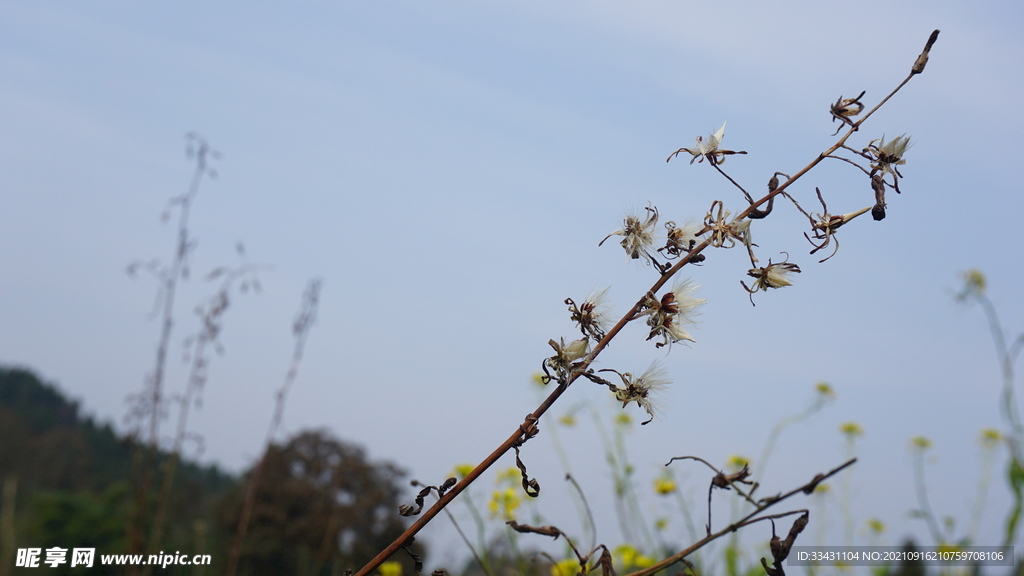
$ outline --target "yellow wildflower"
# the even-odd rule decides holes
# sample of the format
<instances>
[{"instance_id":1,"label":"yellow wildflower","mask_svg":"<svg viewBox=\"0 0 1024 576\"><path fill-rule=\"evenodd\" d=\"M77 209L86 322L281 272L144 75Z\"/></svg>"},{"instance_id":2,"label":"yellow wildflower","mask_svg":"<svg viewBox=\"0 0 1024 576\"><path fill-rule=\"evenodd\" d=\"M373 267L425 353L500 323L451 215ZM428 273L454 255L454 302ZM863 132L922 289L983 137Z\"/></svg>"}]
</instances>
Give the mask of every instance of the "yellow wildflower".
<instances>
[{"instance_id":1,"label":"yellow wildflower","mask_svg":"<svg viewBox=\"0 0 1024 576\"><path fill-rule=\"evenodd\" d=\"M855 438L863 435L863 429L858 422L851 421L841 425L840 429L843 434L849 438Z\"/></svg>"},{"instance_id":2,"label":"yellow wildflower","mask_svg":"<svg viewBox=\"0 0 1024 576\"><path fill-rule=\"evenodd\" d=\"M521 503L521 500L514 488L506 488L494 491L488 505L491 515L495 517L500 517L506 520L514 519L514 513Z\"/></svg>"},{"instance_id":3,"label":"yellow wildflower","mask_svg":"<svg viewBox=\"0 0 1024 576\"><path fill-rule=\"evenodd\" d=\"M655 490L658 495L666 495L675 492L677 488L676 484L673 480L666 478L659 478L655 480Z\"/></svg>"},{"instance_id":4,"label":"yellow wildflower","mask_svg":"<svg viewBox=\"0 0 1024 576\"><path fill-rule=\"evenodd\" d=\"M916 436L911 439L911 445L914 450L918 451L923 452L927 450L932 446L932 442L929 438L922 436Z\"/></svg>"},{"instance_id":5,"label":"yellow wildflower","mask_svg":"<svg viewBox=\"0 0 1024 576\"><path fill-rule=\"evenodd\" d=\"M519 470L515 467L509 467L502 470L499 470L496 475L495 484L499 486L503 484L513 486L519 485L521 475Z\"/></svg>"},{"instance_id":6,"label":"yellow wildflower","mask_svg":"<svg viewBox=\"0 0 1024 576\"><path fill-rule=\"evenodd\" d=\"M475 467L474 465L466 463L456 465L452 472L449 476L454 476L461 480L461 479L466 477Z\"/></svg>"},{"instance_id":7,"label":"yellow wildflower","mask_svg":"<svg viewBox=\"0 0 1024 576\"><path fill-rule=\"evenodd\" d=\"M581 572L580 568L580 564L578 560L573 558L568 558L558 562L551 567L551 576L575 576Z\"/></svg>"},{"instance_id":8,"label":"yellow wildflower","mask_svg":"<svg viewBox=\"0 0 1024 576\"><path fill-rule=\"evenodd\" d=\"M750 460L744 456L733 454L735 455L730 456L727 462L727 467L734 470L740 470L745 466L750 464Z\"/></svg>"},{"instance_id":9,"label":"yellow wildflower","mask_svg":"<svg viewBox=\"0 0 1024 576\"><path fill-rule=\"evenodd\" d=\"M644 555L637 549L633 546L629 544L623 544L614 549L613 556L624 571L636 568L645 568L654 564L656 562L651 558Z\"/></svg>"},{"instance_id":10,"label":"yellow wildflower","mask_svg":"<svg viewBox=\"0 0 1024 576\"><path fill-rule=\"evenodd\" d=\"M403 572L401 563L397 561L388 561L381 564L378 569L378 576L402 576L402 572Z\"/></svg>"},{"instance_id":11,"label":"yellow wildflower","mask_svg":"<svg viewBox=\"0 0 1024 576\"><path fill-rule=\"evenodd\" d=\"M999 430L992 428L986 428L981 430L979 440L984 448L990 449L1003 440L1003 435Z\"/></svg>"}]
</instances>

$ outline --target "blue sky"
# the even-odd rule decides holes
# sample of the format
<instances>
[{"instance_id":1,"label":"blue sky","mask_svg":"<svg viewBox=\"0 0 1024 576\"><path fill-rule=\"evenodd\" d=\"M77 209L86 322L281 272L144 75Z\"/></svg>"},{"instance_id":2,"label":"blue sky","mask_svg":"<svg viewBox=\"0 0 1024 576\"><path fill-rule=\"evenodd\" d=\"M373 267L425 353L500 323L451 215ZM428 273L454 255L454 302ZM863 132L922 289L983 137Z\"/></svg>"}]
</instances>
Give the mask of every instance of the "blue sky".
<instances>
[{"instance_id":1,"label":"blue sky","mask_svg":"<svg viewBox=\"0 0 1024 576\"><path fill-rule=\"evenodd\" d=\"M794 173L832 143L828 104L866 89L870 105L901 81L933 28L943 30L927 69L867 123L852 145L906 133L913 137L900 196L890 193L886 221L858 220L840 231L841 250L826 264L809 255L800 216L788 205L753 227L762 260L787 252L804 270L793 287L758 295L753 308L739 284L750 264L739 250L710 252L704 266L685 271L707 299L693 346L655 351L641 327L626 331L601 358L601 367L638 371L660 357L675 381L659 420L629 434L630 455L646 485L670 456L694 453L719 464L735 453L757 457L772 426L812 401L814 383L827 380L838 393L829 408L783 433L764 478L769 490L791 487L843 461L842 422L857 421L865 429L852 479L859 528L869 516L885 519L892 542L924 527L906 513L915 507L908 438L923 434L935 442L927 467L933 507L966 525L980 470L978 430L999 425L999 374L981 311L953 303L960 271L981 268L1008 328L1024 328L1024 308L1015 293L1022 282L1017 136L1022 130L1021 7L1012 2L714 3L651 1L482 4L466 2L278 5L3 3L0 13L0 362L33 367L99 417L119 423L151 364L159 326L147 318L155 293L152 283L123 273L132 260L169 257L175 233L158 218L168 198L185 190L190 174L182 136L195 129L220 151L219 178L203 184L192 217L196 273L235 262L234 244L242 240L252 261L265 264L262 294L235 299L193 430L206 438L202 460L240 471L257 457L291 350L289 326L308 278L324 279L320 316L287 409L282 434L320 426L404 467L420 481L438 484L454 464L480 459L511 432L538 401L529 379L550 352L546 341L574 334L562 301L605 286L620 315L655 280L651 269L626 261L616 245L597 241L620 226L624 212L654 203L667 221L699 220L716 198L737 209L743 199L711 168L663 158L728 121L724 146L749 151L723 166L750 189L760 191L773 171ZM819 167L791 190L809 209L818 185L835 213L871 205L871 191L861 173L837 163ZM539 503L548 523L576 525L561 484L562 471L543 432L525 448L531 471L550 487ZM582 426L561 435L572 447L575 469L599 461L585 486L595 508L609 509L609 484L595 432ZM173 359L195 324L189 311L212 287L196 275L182 292ZM996 478L978 542L995 544L1009 496ZM553 412L587 400L614 414L602 391L579 383ZM613 515L598 518L601 540L620 539ZM168 385L180 390L184 370L173 361ZM425 538L444 541L447 528L437 527ZM695 474L690 489L700 495L706 482Z\"/></svg>"}]
</instances>

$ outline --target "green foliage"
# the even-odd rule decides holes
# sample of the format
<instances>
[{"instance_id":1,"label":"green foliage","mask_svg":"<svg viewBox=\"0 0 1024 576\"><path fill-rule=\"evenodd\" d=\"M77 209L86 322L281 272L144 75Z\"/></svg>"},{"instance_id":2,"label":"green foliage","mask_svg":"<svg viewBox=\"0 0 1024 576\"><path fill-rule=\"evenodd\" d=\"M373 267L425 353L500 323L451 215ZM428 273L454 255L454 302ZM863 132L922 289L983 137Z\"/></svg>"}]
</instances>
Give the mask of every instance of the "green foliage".
<instances>
[{"instance_id":1,"label":"green foliage","mask_svg":"<svg viewBox=\"0 0 1024 576\"><path fill-rule=\"evenodd\" d=\"M22 369L8 369L0 368L0 406L11 409L19 415L34 433L39 433L53 428L73 426L78 421L77 404L69 401L53 386L43 383L32 372Z\"/></svg>"},{"instance_id":2,"label":"green foliage","mask_svg":"<svg viewBox=\"0 0 1024 576\"><path fill-rule=\"evenodd\" d=\"M30 371L16 368L0 368L0 436L5 440L0 445L0 470L18 477L22 492L41 490L63 490L102 493L128 479L133 451L130 441L117 435L109 424L98 424L91 418L80 416L78 403L69 400L55 387L42 381ZM195 485L190 489L210 494L221 492L235 480L214 466L206 467L187 464L182 466L182 476Z\"/></svg>"},{"instance_id":3,"label":"green foliage","mask_svg":"<svg viewBox=\"0 0 1024 576\"><path fill-rule=\"evenodd\" d=\"M127 485L133 452L132 442L115 434L111 426L80 415L78 404L69 400L55 387L45 383L29 370L0 367L0 482L16 479L18 488L14 504L15 547L95 548L97 555L126 552L125 531L129 501ZM218 494L236 481L216 468L186 464L179 467L177 489L171 494L173 527L167 545L191 551L197 547L193 523L208 516ZM168 568L167 575L192 573L184 567ZM54 569L47 568L53 575L72 568L65 565ZM160 454L160 460L165 461L168 455Z\"/></svg>"},{"instance_id":4,"label":"green foliage","mask_svg":"<svg viewBox=\"0 0 1024 576\"><path fill-rule=\"evenodd\" d=\"M38 492L32 496L27 515L29 524L22 533L22 541L41 548L62 547L96 548L97 553L121 553L124 549L124 530L127 495L124 485L112 486L105 494L95 495L88 492L57 491ZM80 568L72 568L66 564L53 569L47 567L48 573L58 575L82 573Z\"/></svg>"}]
</instances>

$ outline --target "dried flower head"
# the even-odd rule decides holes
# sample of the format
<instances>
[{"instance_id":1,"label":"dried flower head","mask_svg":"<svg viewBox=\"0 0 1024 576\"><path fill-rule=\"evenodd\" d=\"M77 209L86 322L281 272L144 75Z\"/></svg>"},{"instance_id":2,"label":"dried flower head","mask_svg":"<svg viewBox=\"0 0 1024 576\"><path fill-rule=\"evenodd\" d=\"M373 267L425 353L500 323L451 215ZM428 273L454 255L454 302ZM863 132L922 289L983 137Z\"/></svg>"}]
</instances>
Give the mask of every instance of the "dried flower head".
<instances>
[{"instance_id":1,"label":"dried flower head","mask_svg":"<svg viewBox=\"0 0 1024 576\"><path fill-rule=\"evenodd\" d=\"M607 315L609 306L606 302L606 294L609 288L605 288L591 293L582 304L578 305L569 297L565 301L571 314L571 318L578 326L585 337L591 337L598 341L604 338L607 329L608 319Z\"/></svg>"},{"instance_id":2,"label":"dried flower head","mask_svg":"<svg viewBox=\"0 0 1024 576\"><path fill-rule=\"evenodd\" d=\"M872 158L871 175L879 174L883 177L887 174L892 174L894 179L893 187L899 194L898 179L904 177L898 171L897 166L906 164L904 157L905 153L912 145L909 136L902 135L886 142L884 135L881 139L873 140L864 151L866 155Z\"/></svg>"},{"instance_id":3,"label":"dried flower head","mask_svg":"<svg viewBox=\"0 0 1024 576\"><path fill-rule=\"evenodd\" d=\"M649 316L647 323L651 328L647 341L657 337L662 339L654 345L659 348L677 342L684 341L696 342L694 338L688 333L684 326L696 324L694 317L698 308L703 305L706 299L694 297L694 293L699 286L688 280L675 284L672 290L664 294L659 301L651 292L645 298L644 309L640 314Z\"/></svg>"},{"instance_id":4,"label":"dried flower head","mask_svg":"<svg viewBox=\"0 0 1024 576\"><path fill-rule=\"evenodd\" d=\"M612 389L617 400L622 402L624 409L630 402L635 402L649 414L650 418L641 425L646 425L654 419L657 408L654 403L671 382L665 369L655 360L646 371L639 376L635 377L629 372L621 373L612 369L606 369L602 370L616 373L622 381L623 387L612 386Z\"/></svg>"},{"instance_id":5,"label":"dried flower head","mask_svg":"<svg viewBox=\"0 0 1024 576\"><path fill-rule=\"evenodd\" d=\"M544 372L543 381L547 384L553 377L561 384L568 383L575 362L586 356L589 352L589 342L587 338L576 340L566 344L563 337L557 342L549 339L549 344L555 351L555 355L544 360L542 367ZM553 370L556 374L552 375L549 370Z\"/></svg>"},{"instance_id":6,"label":"dried flower head","mask_svg":"<svg viewBox=\"0 0 1024 576\"><path fill-rule=\"evenodd\" d=\"M654 229L658 220L658 212L656 207L646 206L647 216L644 220L636 215L631 214L626 216L623 228L611 233L600 242L599 246L603 244L607 239L614 235L624 236L620 244L631 259L637 259L644 258L649 263L653 260L648 250L654 245Z\"/></svg>"},{"instance_id":7,"label":"dried flower head","mask_svg":"<svg viewBox=\"0 0 1024 576\"><path fill-rule=\"evenodd\" d=\"M696 159L700 164L706 157L711 165L716 165L724 162L727 155L742 154L746 154L746 151L733 151L718 148L724 136L726 122L725 121L719 130L709 136L706 140L699 135L696 140L694 149L686 148L681 148L669 156L667 162L682 152L686 152L692 155L690 163L691 165Z\"/></svg>"},{"instance_id":8,"label":"dried flower head","mask_svg":"<svg viewBox=\"0 0 1024 576\"><path fill-rule=\"evenodd\" d=\"M820 190L816 188L816 192L823 209L822 213L813 212L807 215L811 223L813 238L804 233L805 237L814 247L809 254L814 254L829 245L833 239L836 230L848 222L872 209L870 206L854 212L840 215L833 215L829 213L827 207ZM837 253L839 245L837 237L833 253L819 262L823 262L829 259ZM816 244L815 239L821 242Z\"/></svg>"},{"instance_id":9,"label":"dried flower head","mask_svg":"<svg viewBox=\"0 0 1024 576\"><path fill-rule=\"evenodd\" d=\"M745 283L741 281L741 285L751 294L751 302L753 305L752 294L761 291L767 291L770 287L775 289L787 286L791 286L792 283L789 278L790 273L800 273L801 271L798 265L785 261L778 263L772 263L770 260L768 265L764 267L755 268L748 270L748 275L756 279L751 287L747 287Z\"/></svg>"},{"instance_id":10,"label":"dried flower head","mask_svg":"<svg viewBox=\"0 0 1024 576\"><path fill-rule=\"evenodd\" d=\"M853 124L850 118L857 116L863 111L864 105L860 100L867 91L863 91L858 97L844 99L841 95L835 103L831 105L830 110L833 120L839 120L843 123L837 130L836 135L843 125Z\"/></svg>"},{"instance_id":11,"label":"dried flower head","mask_svg":"<svg viewBox=\"0 0 1024 576\"><path fill-rule=\"evenodd\" d=\"M854 212L838 215L832 215L827 212L823 214L815 213L811 213L812 221L812 229L814 233L813 239L822 240L821 244L816 244L811 238L805 235L814 247L810 253L813 254L829 245L834 236L835 231L840 227L855 218L871 210L874 207L869 206ZM837 253L839 245L838 239L835 239L835 247L833 253L819 262L823 262L829 259Z\"/></svg>"},{"instance_id":12,"label":"dried flower head","mask_svg":"<svg viewBox=\"0 0 1024 576\"><path fill-rule=\"evenodd\" d=\"M664 254L666 258L671 260L691 251L698 240L699 227L692 223L687 223L682 226L677 226L674 221L665 222L665 227L667 231L667 239L665 245L657 250Z\"/></svg>"},{"instance_id":13,"label":"dried flower head","mask_svg":"<svg viewBox=\"0 0 1024 576\"><path fill-rule=\"evenodd\" d=\"M763 274L750 274L758 278L759 287L762 291L768 288L778 288L792 285L789 279L789 272L800 272L799 268L796 264L788 263L775 263L763 268Z\"/></svg>"},{"instance_id":14,"label":"dried flower head","mask_svg":"<svg viewBox=\"0 0 1024 576\"><path fill-rule=\"evenodd\" d=\"M747 219L729 219L731 211L724 209L724 204L716 199L705 216L704 225L711 235L708 241L711 246L718 247L732 248L738 240L749 248L752 244L749 229L751 220Z\"/></svg>"},{"instance_id":15,"label":"dried flower head","mask_svg":"<svg viewBox=\"0 0 1024 576\"><path fill-rule=\"evenodd\" d=\"M900 165L905 164L905 160L901 160L906 151L911 145L910 138L904 134L887 142L882 138L878 147L880 152L879 157L879 161L895 165Z\"/></svg>"}]
</instances>

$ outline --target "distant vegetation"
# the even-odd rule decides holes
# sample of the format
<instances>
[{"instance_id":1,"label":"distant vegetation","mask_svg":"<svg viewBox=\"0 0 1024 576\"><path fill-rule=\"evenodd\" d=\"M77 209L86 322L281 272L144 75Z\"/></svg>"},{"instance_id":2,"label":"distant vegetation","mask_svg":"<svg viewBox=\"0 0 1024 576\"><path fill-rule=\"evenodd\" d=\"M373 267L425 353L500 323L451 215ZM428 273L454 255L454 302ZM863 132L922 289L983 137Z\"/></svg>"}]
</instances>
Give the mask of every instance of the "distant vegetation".
<instances>
[{"instance_id":1,"label":"distant vegetation","mask_svg":"<svg viewBox=\"0 0 1024 576\"><path fill-rule=\"evenodd\" d=\"M128 484L135 447L130 439L117 435L112 426L81 414L79 405L26 369L0 368L0 484L11 497L0 502L0 523L14 524L0 527L0 575L37 573L37 569L13 568L16 548L96 548L97 565L101 554L123 554L127 551L126 530L131 501ZM273 445L268 453L268 470L255 502L251 543L243 549L238 574L331 574L369 560L375 551L403 531L402 523L385 513L397 510L401 470L390 464L369 463L362 449L337 440L324 430L302 432L282 445ZM212 555L212 566L167 566L160 574L224 574L225 552L237 526L244 480L214 467L183 462L177 467L164 551ZM48 575L83 574L83 569L66 564L57 568L41 567ZM89 573L120 574L120 568L94 565ZM13 545L2 535L14 533ZM167 461L168 454L160 453L159 461Z\"/></svg>"}]
</instances>

